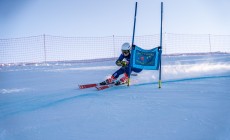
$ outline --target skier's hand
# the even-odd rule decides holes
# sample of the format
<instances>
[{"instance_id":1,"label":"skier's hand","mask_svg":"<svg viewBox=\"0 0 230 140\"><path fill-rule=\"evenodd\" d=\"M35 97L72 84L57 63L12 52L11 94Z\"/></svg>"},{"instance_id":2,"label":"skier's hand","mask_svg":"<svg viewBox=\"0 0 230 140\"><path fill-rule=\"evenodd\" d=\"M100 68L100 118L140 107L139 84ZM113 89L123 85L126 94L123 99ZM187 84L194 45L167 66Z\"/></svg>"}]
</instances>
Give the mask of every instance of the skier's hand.
<instances>
[{"instance_id":1,"label":"skier's hand","mask_svg":"<svg viewBox=\"0 0 230 140\"><path fill-rule=\"evenodd\" d=\"M125 61L121 61L121 66L124 67L128 65L129 64Z\"/></svg>"},{"instance_id":2,"label":"skier's hand","mask_svg":"<svg viewBox=\"0 0 230 140\"><path fill-rule=\"evenodd\" d=\"M118 66L122 66L121 61L116 61L116 65Z\"/></svg>"},{"instance_id":3,"label":"skier's hand","mask_svg":"<svg viewBox=\"0 0 230 140\"><path fill-rule=\"evenodd\" d=\"M128 62L124 61L118 61L116 62L117 66L121 66L124 67L128 65Z\"/></svg>"}]
</instances>

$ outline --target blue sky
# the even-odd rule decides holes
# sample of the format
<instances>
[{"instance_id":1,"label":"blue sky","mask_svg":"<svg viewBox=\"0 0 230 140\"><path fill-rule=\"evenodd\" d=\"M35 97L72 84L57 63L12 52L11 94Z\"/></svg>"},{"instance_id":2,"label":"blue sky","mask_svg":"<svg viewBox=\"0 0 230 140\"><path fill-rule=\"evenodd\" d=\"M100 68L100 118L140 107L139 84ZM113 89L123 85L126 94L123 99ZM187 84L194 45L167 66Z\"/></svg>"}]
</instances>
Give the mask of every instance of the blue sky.
<instances>
[{"instance_id":1,"label":"blue sky","mask_svg":"<svg viewBox=\"0 0 230 140\"><path fill-rule=\"evenodd\" d=\"M230 35L230 0L0 0L0 38L15 37L38 35L45 34L67 36L112 36L110 35L127 36L132 35L134 11L135 2L138 2L137 24L136 31L136 35L145 35L158 34L160 31L160 1L164 2L164 27L163 31L167 33L194 34L205 34Z\"/></svg>"}]
</instances>

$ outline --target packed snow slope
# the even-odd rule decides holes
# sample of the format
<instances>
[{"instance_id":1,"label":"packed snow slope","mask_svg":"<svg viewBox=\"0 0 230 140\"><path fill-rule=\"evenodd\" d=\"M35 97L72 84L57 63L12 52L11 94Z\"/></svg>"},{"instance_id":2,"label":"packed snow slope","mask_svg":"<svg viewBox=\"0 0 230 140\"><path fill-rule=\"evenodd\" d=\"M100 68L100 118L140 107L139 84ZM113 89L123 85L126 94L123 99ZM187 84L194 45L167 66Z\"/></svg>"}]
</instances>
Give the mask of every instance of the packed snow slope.
<instances>
[{"instance_id":1,"label":"packed snow slope","mask_svg":"<svg viewBox=\"0 0 230 140\"><path fill-rule=\"evenodd\" d=\"M115 66L115 61L83 63L60 63L40 64L20 66L8 66L0 67L0 140L66 140L174 140L230 140L230 134L230 54L209 54L205 55L195 55L163 56L162 61L162 88L158 89L158 71L144 71L136 76L131 77L132 83L131 87L121 86L99 91L94 88L82 90L78 89L78 84L101 82L120 67Z\"/></svg>"}]
</instances>

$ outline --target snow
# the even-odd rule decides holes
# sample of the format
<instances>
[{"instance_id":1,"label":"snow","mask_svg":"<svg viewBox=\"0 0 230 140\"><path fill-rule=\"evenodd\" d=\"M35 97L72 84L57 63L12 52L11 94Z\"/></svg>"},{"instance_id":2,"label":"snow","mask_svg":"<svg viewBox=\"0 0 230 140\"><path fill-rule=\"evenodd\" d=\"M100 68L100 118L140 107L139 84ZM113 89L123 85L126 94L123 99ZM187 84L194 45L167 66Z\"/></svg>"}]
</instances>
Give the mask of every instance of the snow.
<instances>
[{"instance_id":1,"label":"snow","mask_svg":"<svg viewBox=\"0 0 230 140\"><path fill-rule=\"evenodd\" d=\"M114 61L110 61L86 63L75 63L39 64L19 66L8 66L0 67L0 140L48 140L53 139L60 140L64 139L69 140L91 140L95 139L102 140L174 140L230 140L230 88L228 83L230 82L230 54L208 54L206 55L193 55L163 56L162 63L162 88L158 89L158 71L144 71L136 76L132 76L132 84L130 87L122 86L99 91L93 88L81 90L76 85L81 84L99 82L103 80L111 74L119 67L114 66Z\"/></svg>"}]
</instances>

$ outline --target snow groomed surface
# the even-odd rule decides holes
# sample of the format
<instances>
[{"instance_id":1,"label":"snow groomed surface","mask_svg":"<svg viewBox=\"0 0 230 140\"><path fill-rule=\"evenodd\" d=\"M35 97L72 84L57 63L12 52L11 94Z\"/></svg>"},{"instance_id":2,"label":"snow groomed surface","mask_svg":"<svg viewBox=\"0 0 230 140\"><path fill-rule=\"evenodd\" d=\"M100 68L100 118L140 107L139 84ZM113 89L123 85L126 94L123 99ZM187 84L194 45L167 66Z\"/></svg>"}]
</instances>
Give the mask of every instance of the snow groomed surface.
<instances>
[{"instance_id":1,"label":"snow groomed surface","mask_svg":"<svg viewBox=\"0 0 230 140\"><path fill-rule=\"evenodd\" d=\"M90 140L95 139L106 140L111 139L140 140L144 139L149 140L157 139L164 140L226 140L230 139L230 96L229 92L230 72L230 54L209 54L207 55L192 55L164 56L162 61L162 88L158 89L158 71L144 71L136 76L132 76L132 84L130 87L122 86L99 91L94 88L86 89L82 90L78 89L78 84L101 82L118 68L114 65L114 61L97 62L89 63L64 63L38 64L22 66L8 66L0 67L0 140L29 140L34 139L38 140L63 139L79 139Z\"/></svg>"}]
</instances>

